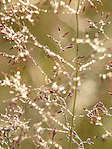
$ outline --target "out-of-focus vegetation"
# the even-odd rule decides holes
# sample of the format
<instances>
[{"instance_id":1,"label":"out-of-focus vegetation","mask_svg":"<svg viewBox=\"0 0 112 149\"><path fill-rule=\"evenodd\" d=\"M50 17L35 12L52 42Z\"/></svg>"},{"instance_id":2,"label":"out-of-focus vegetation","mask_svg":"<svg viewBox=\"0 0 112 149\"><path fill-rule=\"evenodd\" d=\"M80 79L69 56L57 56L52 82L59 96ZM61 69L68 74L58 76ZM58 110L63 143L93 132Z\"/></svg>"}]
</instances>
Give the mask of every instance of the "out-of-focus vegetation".
<instances>
[{"instance_id":1,"label":"out-of-focus vegetation","mask_svg":"<svg viewBox=\"0 0 112 149\"><path fill-rule=\"evenodd\" d=\"M111 21L112 16L111 12L112 8L112 3L108 0L95 0L80 0L78 19L78 26L79 28L77 40L77 22L76 17L78 0L62 0L46 0L38 1L32 0L27 2L22 0L12 1L0 0L0 72L1 70L0 79L0 111L1 115L0 128L0 142L1 148L19 148L23 149L48 148L65 148L63 149L69 148L69 141L71 128L71 124L74 96L76 90L77 94L74 119L73 136L72 148L83 148L83 144L86 149L101 149L112 149L112 141L111 137L112 133L112 119L111 115L112 97L112 39L111 32L112 28ZM78 44L78 55L76 54L77 46ZM78 82L78 87L76 88L76 82ZM78 76L76 76L76 71L78 71Z\"/></svg>"}]
</instances>

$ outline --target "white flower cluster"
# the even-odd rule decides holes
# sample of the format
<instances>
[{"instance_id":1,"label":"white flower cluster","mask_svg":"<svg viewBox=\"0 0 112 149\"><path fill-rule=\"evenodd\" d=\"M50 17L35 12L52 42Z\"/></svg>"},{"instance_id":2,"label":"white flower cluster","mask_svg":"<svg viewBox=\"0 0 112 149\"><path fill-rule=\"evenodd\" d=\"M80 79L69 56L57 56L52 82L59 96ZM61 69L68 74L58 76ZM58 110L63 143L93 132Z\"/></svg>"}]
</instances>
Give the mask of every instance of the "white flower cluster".
<instances>
[{"instance_id":1,"label":"white flower cluster","mask_svg":"<svg viewBox=\"0 0 112 149\"><path fill-rule=\"evenodd\" d=\"M12 76L12 74L9 78L6 74L3 74L5 78L3 81L0 81L0 85L3 86L7 86L11 87L12 90L10 92L11 94L16 93L16 95L14 99L12 100L17 100L19 96L19 100L25 101L24 102L28 100L28 96L29 90L27 86L25 85L27 84L22 83L24 84L21 84L20 79L21 79L20 72L21 71L17 71L17 73Z\"/></svg>"}]
</instances>

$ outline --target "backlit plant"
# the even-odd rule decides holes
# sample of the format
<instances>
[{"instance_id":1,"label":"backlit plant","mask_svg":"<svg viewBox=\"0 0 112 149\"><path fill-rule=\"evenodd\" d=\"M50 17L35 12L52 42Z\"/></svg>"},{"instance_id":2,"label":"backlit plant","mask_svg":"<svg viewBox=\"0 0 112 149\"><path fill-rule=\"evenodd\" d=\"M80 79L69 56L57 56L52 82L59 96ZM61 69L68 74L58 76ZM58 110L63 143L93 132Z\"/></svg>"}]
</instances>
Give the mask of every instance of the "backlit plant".
<instances>
[{"instance_id":1,"label":"backlit plant","mask_svg":"<svg viewBox=\"0 0 112 149\"><path fill-rule=\"evenodd\" d=\"M78 99L78 95L82 94L81 88L86 88L84 84L89 78L89 73L94 72L93 76L97 77L98 84L102 85L107 80L106 85L110 87L106 94L108 94L111 98L112 92L112 64L111 33L108 33L108 29L111 24L108 12L103 12L103 0L71 0L67 1L49 0L44 0L39 2L19 0L18 1L2 0L0 3L0 31L2 44L0 48L0 56L6 61L8 69L4 73L2 65L1 70L0 88L4 88L8 99L4 99L5 97L1 96L1 106L4 102L5 106L4 110L0 114L0 148L22 148L22 144L27 140L31 140L33 148L47 148L45 149L55 148L59 149L66 148L79 148L83 149L88 147L90 145L95 146L94 139L100 139L101 143L107 141L111 142L112 130L108 130L103 122L106 117L111 117L111 100L109 101L110 105L108 109L98 96L96 105L92 100L91 107L82 107L83 111L83 114L77 114L76 112ZM47 30L46 24L49 24L48 19L43 29L40 34L35 35L35 32L32 28L42 21L46 15L54 15L54 23L56 17L61 19L67 16L74 18L75 22L74 27L69 26L69 31L64 31L63 27L60 27L60 23L56 23L56 26L51 27L53 32L46 34L46 38L41 41L41 37L44 31ZM87 119L91 125L97 127L97 126L101 127L104 132L94 135L92 139L88 136L83 139L81 132L78 131L76 123L77 119L86 119L82 122L86 124ZM88 10L96 14L97 18L86 18ZM82 27L80 21L84 22L84 27ZM33 117L30 113L32 110L35 116ZM4 66L5 66L5 62L1 62ZM30 74L25 74L28 70ZM84 90L82 97L85 96ZM47 45L45 40L47 37ZM104 45L108 43L109 46ZM72 27L72 33L70 30ZM81 29L84 30L82 33ZM87 89L89 92L89 87ZM111 149L111 144L109 146Z\"/></svg>"}]
</instances>

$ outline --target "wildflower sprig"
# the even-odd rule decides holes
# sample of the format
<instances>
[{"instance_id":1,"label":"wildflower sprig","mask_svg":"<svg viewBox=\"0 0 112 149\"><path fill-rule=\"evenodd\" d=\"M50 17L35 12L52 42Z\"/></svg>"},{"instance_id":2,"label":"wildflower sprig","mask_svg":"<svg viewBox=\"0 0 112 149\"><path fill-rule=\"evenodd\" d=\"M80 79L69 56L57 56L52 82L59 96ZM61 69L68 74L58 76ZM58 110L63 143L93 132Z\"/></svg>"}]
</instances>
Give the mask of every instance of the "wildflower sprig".
<instances>
[{"instance_id":1,"label":"wildflower sprig","mask_svg":"<svg viewBox=\"0 0 112 149\"><path fill-rule=\"evenodd\" d=\"M3 112L0 112L1 121L0 134L0 147L7 148L14 148L18 145L21 149L21 142L30 139L36 148L45 148L49 149L53 147L60 149L64 148L65 141L68 149L74 148L75 144L79 148L84 149L86 145L94 145L93 139L89 137L82 139L82 134L77 129L77 119L87 117L90 119L90 123L103 128L105 132L97 137L102 138L103 142L111 138L112 134L111 130L106 128L106 127L103 123L103 119L107 116L111 117L111 108L107 109L103 102L99 102L95 104L92 109L87 108L83 108L86 114L78 115L76 114L77 104L80 97L78 97L84 88L89 94L89 89L84 86L84 83L91 82L92 78L89 78L89 73L96 69L103 71L98 73L94 72L98 80L96 84L106 81L111 83L112 79L112 62L111 60L112 54L110 46L111 44L111 34L107 34L106 29L112 23L107 20L109 17L109 13L105 14L101 9L101 16L98 20L90 19L82 19L86 22L88 22L88 26L83 37L80 33L81 26L80 21L84 15L83 15L88 9L88 7L95 12L97 16L100 11L99 8L103 6L102 0L78 0L77 2L70 0L68 2L55 0L49 1L43 1L36 3L29 0L24 1L20 0L17 2L2 0L0 3L0 34L4 43L8 43L8 48L4 50L4 46L1 46L0 51L0 55L4 60L8 59L8 63L7 67L13 68L13 72L6 70L5 72L1 71L0 88L4 88L9 95L8 100L3 98L3 103L8 105ZM43 13L45 15L54 14L60 21L60 16L69 15L76 19L76 27L73 33L73 37L71 37L71 28L65 31L64 31L62 23L56 25L57 32L50 32L46 34L47 43L42 44L41 38L39 34L35 35L29 26L35 27L43 17ZM110 84L108 94L111 98L112 93ZM26 69L27 69L31 78L25 76ZM32 77L35 76L40 82L40 84ZM35 119L32 115L31 117L33 110L36 115ZM48 61L43 68L44 59ZM36 74L32 71L36 68L38 69ZM31 113L29 120L27 117L27 113ZM102 66L97 64L106 61ZM109 43L108 47L104 45L108 41ZM40 54L33 54L40 50ZM49 44L52 39L53 46ZM78 8L73 8L75 3ZM94 36L90 35L93 30ZM42 79L38 72L39 69ZM71 51L72 55L68 56ZM27 82L26 78L30 78ZM83 97L86 96L83 92ZM42 58L42 61L39 59ZM83 101L83 98L80 100Z\"/></svg>"}]
</instances>

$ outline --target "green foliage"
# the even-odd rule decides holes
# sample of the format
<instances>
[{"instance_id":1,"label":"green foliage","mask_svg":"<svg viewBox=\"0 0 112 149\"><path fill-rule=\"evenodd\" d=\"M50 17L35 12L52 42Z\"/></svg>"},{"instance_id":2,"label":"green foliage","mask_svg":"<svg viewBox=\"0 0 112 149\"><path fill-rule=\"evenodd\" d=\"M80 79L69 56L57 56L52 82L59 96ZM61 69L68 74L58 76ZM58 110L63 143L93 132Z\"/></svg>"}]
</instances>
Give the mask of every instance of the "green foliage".
<instances>
[{"instance_id":1,"label":"green foliage","mask_svg":"<svg viewBox=\"0 0 112 149\"><path fill-rule=\"evenodd\" d=\"M111 31L110 33L111 25L109 14L106 10L106 2L102 0L72 0L66 1L50 0L36 1L22 0L15 1L7 0L9 1L3 0L0 3L0 35L1 41L0 54L1 62L0 67L1 72L0 79L1 108L0 113L0 148L5 148L9 149L16 148L44 148L48 149L53 148L59 149L66 148L97 148L111 148L111 143L112 129L111 125L112 121L111 119L112 76L112 64Z\"/></svg>"}]
</instances>

